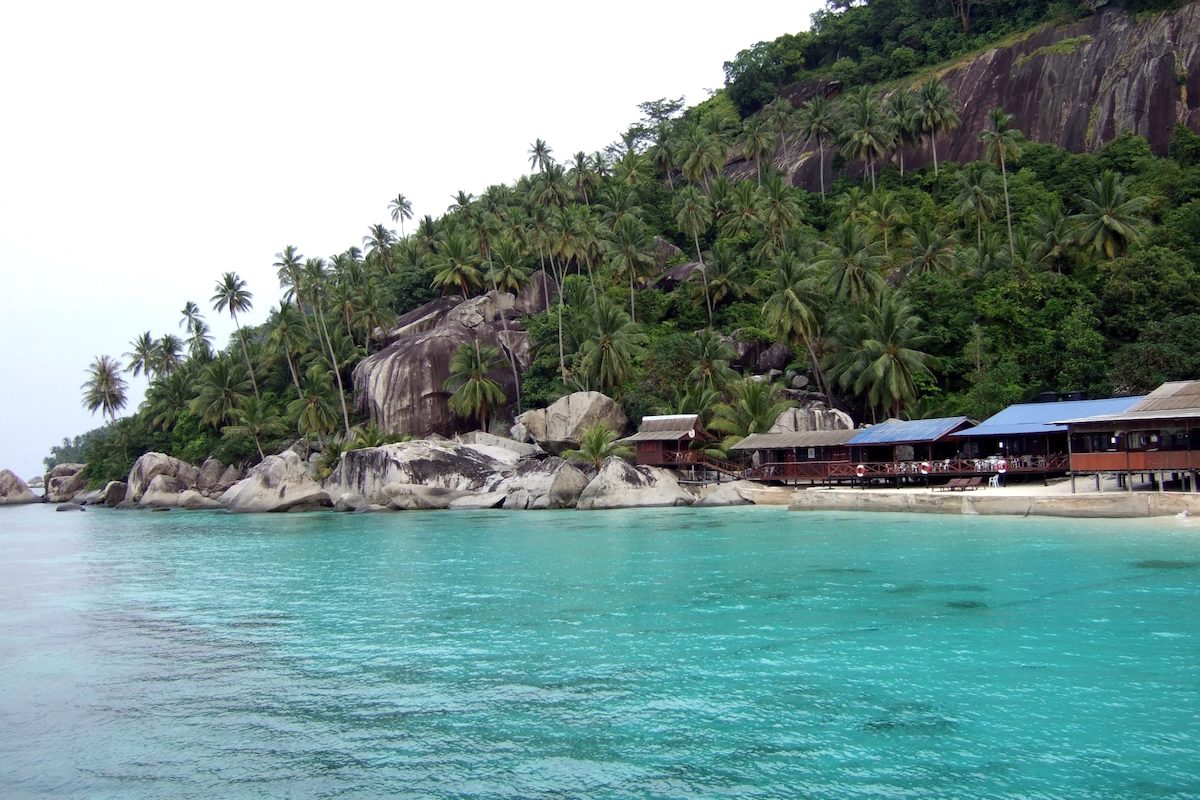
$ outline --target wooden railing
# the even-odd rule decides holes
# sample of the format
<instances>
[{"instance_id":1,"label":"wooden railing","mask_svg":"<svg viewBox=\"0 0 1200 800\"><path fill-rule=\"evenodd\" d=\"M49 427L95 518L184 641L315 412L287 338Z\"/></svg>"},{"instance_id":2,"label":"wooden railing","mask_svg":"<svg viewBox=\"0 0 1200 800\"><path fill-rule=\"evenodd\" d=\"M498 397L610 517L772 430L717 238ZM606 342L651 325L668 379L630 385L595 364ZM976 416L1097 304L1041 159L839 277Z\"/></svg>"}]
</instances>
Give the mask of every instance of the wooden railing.
<instances>
[{"instance_id":1,"label":"wooden railing","mask_svg":"<svg viewBox=\"0 0 1200 800\"><path fill-rule=\"evenodd\" d=\"M665 461L670 465L677 467L685 467L689 466L705 468L736 478L746 477L748 466L719 458L698 450L688 450L686 451L668 451L664 453Z\"/></svg>"},{"instance_id":2,"label":"wooden railing","mask_svg":"<svg viewBox=\"0 0 1200 800\"><path fill-rule=\"evenodd\" d=\"M744 474L747 478L770 481L820 481L827 480L882 479L972 476L977 475L990 475L999 472L999 459L937 459L926 462L914 461L874 462L828 461L783 462L764 464L746 469ZM1006 474L1065 472L1070 468L1067 455L1018 457L1005 460ZM863 474L857 474L861 465Z\"/></svg>"}]
</instances>

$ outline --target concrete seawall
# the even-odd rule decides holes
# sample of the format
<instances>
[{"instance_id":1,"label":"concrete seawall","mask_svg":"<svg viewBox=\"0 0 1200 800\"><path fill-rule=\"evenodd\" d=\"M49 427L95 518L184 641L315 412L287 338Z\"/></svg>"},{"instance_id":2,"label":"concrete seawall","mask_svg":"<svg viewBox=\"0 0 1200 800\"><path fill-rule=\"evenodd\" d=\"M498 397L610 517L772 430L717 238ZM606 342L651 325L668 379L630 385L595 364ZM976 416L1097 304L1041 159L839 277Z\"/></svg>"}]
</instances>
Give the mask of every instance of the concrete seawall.
<instances>
[{"instance_id":1,"label":"concrete seawall","mask_svg":"<svg viewBox=\"0 0 1200 800\"><path fill-rule=\"evenodd\" d=\"M1084 518L1133 518L1176 515L1184 511L1200 515L1200 494L1144 492L1100 494L1054 495L1036 495L973 493L929 493L897 492L882 490L814 489L795 492L788 507L792 511L823 511L827 510L938 513L942 514L1040 516Z\"/></svg>"}]
</instances>

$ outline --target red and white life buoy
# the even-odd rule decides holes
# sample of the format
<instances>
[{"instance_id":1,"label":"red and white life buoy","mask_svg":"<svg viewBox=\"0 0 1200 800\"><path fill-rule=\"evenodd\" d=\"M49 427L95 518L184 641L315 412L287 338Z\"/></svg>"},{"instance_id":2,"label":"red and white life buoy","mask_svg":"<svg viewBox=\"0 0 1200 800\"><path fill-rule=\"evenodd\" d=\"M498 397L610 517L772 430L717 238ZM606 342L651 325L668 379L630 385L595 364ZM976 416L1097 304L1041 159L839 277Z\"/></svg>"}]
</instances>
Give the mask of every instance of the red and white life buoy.
<instances>
[{"instance_id":1,"label":"red and white life buoy","mask_svg":"<svg viewBox=\"0 0 1200 800\"><path fill-rule=\"evenodd\" d=\"M855 469L855 473L857 477L861 478L865 476L866 472L865 464L858 464Z\"/></svg>"},{"instance_id":2,"label":"red and white life buoy","mask_svg":"<svg viewBox=\"0 0 1200 800\"><path fill-rule=\"evenodd\" d=\"M925 461L920 463L920 471L921 475L929 475L931 471L931 462Z\"/></svg>"},{"instance_id":3,"label":"red and white life buoy","mask_svg":"<svg viewBox=\"0 0 1200 800\"><path fill-rule=\"evenodd\" d=\"M1005 460L999 460L996 466L997 473L1002 474L1007 473L1007 464Z\"/></svg>"}]
</instances>

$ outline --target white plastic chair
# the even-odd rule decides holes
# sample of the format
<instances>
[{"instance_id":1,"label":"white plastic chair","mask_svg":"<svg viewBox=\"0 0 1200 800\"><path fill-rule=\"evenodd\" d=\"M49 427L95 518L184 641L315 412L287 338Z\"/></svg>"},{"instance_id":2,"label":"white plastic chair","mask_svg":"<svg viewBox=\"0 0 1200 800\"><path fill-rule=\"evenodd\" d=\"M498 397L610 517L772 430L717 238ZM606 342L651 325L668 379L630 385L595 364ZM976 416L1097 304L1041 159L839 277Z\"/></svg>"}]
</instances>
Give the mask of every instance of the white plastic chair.
<instances>
[{"instance_id":1,"label":"white plastic chair","mask_svg":"<svg viewBox=\"0 0 1200 800\"><path fill-rule=\"evenodd\" d=\"M999 488L1000 484L1000 477L998 474L990 477L988 483L989 487L995 488Z\"/></svg>"}]
</instances>

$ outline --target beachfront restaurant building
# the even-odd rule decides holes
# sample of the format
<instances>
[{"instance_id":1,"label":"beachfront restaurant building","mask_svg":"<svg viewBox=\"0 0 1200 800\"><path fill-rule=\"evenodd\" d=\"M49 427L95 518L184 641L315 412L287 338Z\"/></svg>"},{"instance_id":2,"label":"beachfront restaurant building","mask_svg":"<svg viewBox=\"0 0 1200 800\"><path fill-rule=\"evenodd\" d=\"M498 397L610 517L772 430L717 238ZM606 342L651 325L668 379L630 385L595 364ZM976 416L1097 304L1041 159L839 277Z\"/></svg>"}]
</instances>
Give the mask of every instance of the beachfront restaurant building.
<instances>
[{"instance_id":1,"label":"beachfront restaurant building","mask_svg":"<svg viewBox=\"0 0 1200 800\"><path fill-rule=\"evenodd\" d=\"M964 416L905 421L894 419L859 430L848 443L856 471L859 464L863 466L866 477L918 475L948 471L952 461L958 456L962 443L950 437L953 433L972 427L976 423Z\"/></svg>"},{"instance_id":2,"label":"beachfront restaurant building","mask_svg":"<svg viewBox=\"0 0 1200 800\"><path fill-rule=\"evenodd\" d=\"M1123 413L1143 398L1139 396L1105 399L1038 402L1011 405L974 427L951 434L951 439L961 442L958 458L981 463L976 472L986 472L982 462L989 462L993 467L1003 461L1007 472L1021 473L1064 474L1070 469L1067 426L1058 421L1069 418Z\"/></svg>"},{"instance_id":3,"label":"beachfront restaurant building","mask_svg":"<svg viewBox=\"0 0 1200 800\"><path fill-rule=\"evenodd\" d=\"M714 440L713 436L705 431L696 414L644 416L636 434L619 439L619 443L634 446L635 460L638 465L671 467L694 463L699 452L696 448L696 444Z\"/></svg>"},{"instance_id":4,"label":"beachfront restaurant building","mask_svg":"<svg viewBox=\"0 0 1200 800\"><path fill-rule=\"evenodd\" d=\"M1078 475L1094 475L1099 489L1101 474L1114 474L1131 490L1134 475L1146 475L1161 490L1167 481L1183 481L1192 492L1197 490L1197 472L1200 468L1200 380L1167 382L1122 411L1060 420L1069 430L1069 455L1073 492Z\"/></svg>"}]
</instances>

